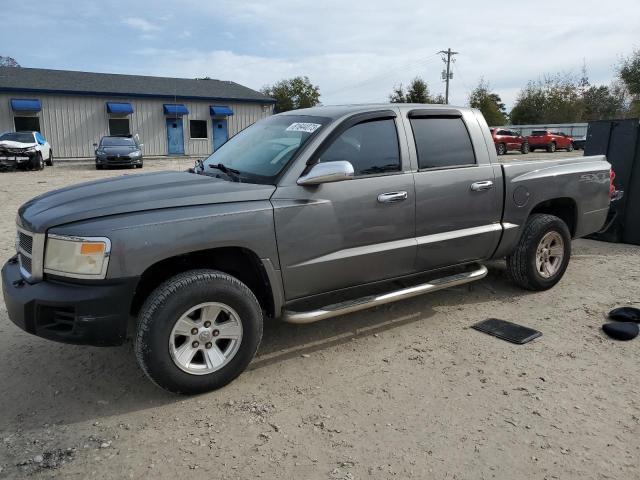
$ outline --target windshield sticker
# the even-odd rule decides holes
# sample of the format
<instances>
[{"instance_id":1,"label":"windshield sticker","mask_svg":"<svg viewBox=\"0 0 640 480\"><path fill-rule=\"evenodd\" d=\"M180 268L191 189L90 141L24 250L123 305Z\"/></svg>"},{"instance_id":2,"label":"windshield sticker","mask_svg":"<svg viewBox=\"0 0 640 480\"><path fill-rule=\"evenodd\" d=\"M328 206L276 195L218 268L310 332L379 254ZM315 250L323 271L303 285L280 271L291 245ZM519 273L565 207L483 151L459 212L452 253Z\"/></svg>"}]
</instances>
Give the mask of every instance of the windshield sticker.
<instances>
[{"instance_id":1,"label":"windshield sticker","mask_svg":"<svg viewBox=\"0 0 640 480\"><path fill-rule=\"evenodd\" d=\"M286 128L286 131L303 132L312 133L322 126L321 124L311 123L301 123L297 122L292 124Z\"/></svg>"}]
</instances>

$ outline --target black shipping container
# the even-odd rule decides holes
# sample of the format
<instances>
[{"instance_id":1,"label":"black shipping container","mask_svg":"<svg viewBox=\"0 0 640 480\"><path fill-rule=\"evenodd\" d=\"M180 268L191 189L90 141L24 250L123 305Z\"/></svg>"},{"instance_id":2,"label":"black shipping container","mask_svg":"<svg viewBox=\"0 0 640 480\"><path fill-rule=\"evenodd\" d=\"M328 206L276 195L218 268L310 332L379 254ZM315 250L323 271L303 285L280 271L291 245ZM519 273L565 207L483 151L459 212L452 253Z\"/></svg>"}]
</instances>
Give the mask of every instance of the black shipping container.
<instances>
[{"instance_id":1,"label":"black shipping container","mask_svg":"<svg viewBox=\"0 0 640 480\"><path fill-rule=\"evenodd\" d=\"M617 189L624 191L624 196L619 200L611 204L610 217L612 221L610 227L604 232L594 235L593 238L606 241L621 242L640 245L640 119L635 119L595 121L589 123L584 155L606 155L613 168L616 175L614 182Z\"/></svg>"}]
</instances>

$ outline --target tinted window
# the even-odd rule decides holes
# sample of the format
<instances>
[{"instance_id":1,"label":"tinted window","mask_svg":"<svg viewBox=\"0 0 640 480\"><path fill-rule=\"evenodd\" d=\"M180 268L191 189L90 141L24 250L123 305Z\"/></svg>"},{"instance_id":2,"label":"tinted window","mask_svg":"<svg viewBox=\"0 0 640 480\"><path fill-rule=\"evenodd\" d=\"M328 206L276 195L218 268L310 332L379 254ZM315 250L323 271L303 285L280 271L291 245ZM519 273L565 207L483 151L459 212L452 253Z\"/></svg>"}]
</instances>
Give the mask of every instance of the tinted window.
<instances>
[{"instance_id":1,"label":"tinted window","mask_svg":"<svg viewBox=\"0 0 640 480\"><path fill-rule=\"evenodd\" d=\"M126 137L103 137L101 141L101 146L136 146L136 142L132 138Z\"/></svg>"},{"instance_id":2,"label":"tinted window","mask_svg":"<svg viewBox=\"0 0 640 480\"><path fill-rule=\"evenodd\" d=\"M423 118L411 118L410 120L415 139L419 165L419 169L470 165L476 163L472 143L465 125L461 118L450 118L427 117Z\"/></svg>"},{"instance_id":3,"label":"tinted window","mask_svg":"<svg viewBox=\"0 0 640 480\"><path fill-rule=\"evenodd\" d=\"M20 143L34 143L34 138L32 133L23 133L17 132L19 133L6 133L0 136L1 141L7 140L5 141L12 141Z\"/></svg>"},{"instance_id":4,"label":"tinted window","mask_svg":"<svg viewBox=\"0 0 640 480\"><path fill-rule=\"evenodd\" d=\"M206 120L190 120L190 138L195 138L193 139L200 138L207 138L207 124Z\"/></svg>"},{"instance_id":5,"label":"tinted window","mask_svg":"<svg viewBox=\"0 0 640 480\"><path fill-rule=\"evenodd\" d=\"M396 127L393 118L383 120L377 120L361 123L351 127L341 134L320 157L321 162L346 160L353 164L355 175L366 175L400 170L400 159Z\"/></svg>"},{"instance_id":6,"label":"tinted window","mask_svg":"<svg viewBox=\"0 0 640 480\"><path fill-rule=\"evenodd\" d=\"M510 135L510 132L509 132L505 130L499 130L497 133L497 135Z\"/></svg>"},{"instance_id":7,"label":"tinted window","mask_svg":"<svg viewBox=\"0 0 640 480\"><path fill-rule=\"evenodd\" d=\"M316 135L330 119L322 117L295 115L275 115L259 121L238 133L220 147L209 157L204 162L204 173L217 173L219 170L211 169L212 165L222 164L227 167L240 171L241 178L246 181L272 184L276 177L289 163L312 136Z\"/></svg>"},{"instance_id":8,"label":"tinted window","mask_svg":"<svg viewBox=\"0 0 640 480\"><path fill-rule=\"evenodd\" d=\"M534 130L531 135L532 136L543 136L547 135L547 131L535 130Z\"/></svg>"}]
</instances>

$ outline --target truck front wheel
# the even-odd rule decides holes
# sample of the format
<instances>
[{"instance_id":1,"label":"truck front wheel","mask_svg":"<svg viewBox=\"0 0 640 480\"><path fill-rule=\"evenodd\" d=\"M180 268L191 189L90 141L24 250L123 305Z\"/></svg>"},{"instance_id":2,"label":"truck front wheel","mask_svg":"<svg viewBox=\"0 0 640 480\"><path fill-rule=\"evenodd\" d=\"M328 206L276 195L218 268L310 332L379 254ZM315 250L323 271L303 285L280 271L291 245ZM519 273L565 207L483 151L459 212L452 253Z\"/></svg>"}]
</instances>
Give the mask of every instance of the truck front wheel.
<instances>
[{"instance_id":1,"label":"truck front wheel","mask_svg":"<svg viewBox=\"0 0 640 480\"><path fill-rule=\"evenodd\" d=\"M165 389L176 393L195 394L218 389L229 383L244 371L254 356L261 341L263 324L262 310L253 292L236 278L216 270L192 270L177 275L164 282L152 292L142 306L138 319L135 346L137 361L144 372L153 382Z\"/></svg>"},{"instance_id":2,"label":"truck front wheel","mask_svg":"<svg viewBox=\"0 0 640 480\"><path fill-rule=\"evenodd\" d=\"M507 271L514 282L523 288L536 291L546 290L558 283L564 274L568 265L571 253L571 236L568 228L564 221L555 216L546 214L533 214L528 220L518 244L514 251L507 258Z\"/></svg>"}]
</instances>

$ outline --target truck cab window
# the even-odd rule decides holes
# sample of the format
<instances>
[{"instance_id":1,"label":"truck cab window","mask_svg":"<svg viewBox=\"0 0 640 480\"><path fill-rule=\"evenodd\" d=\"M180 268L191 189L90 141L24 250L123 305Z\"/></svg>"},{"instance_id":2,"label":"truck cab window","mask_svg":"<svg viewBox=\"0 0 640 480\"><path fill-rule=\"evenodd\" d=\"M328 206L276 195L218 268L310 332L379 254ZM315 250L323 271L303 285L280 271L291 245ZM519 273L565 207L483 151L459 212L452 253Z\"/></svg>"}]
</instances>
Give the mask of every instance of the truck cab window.
<instances>
[{"instance_id":1,"label":"truck cab window","mask_svg":"<svg viewBox=\"0 0 640 480\"><path fill-rule=\"evenodd\" d=\"M418 164L420 169L453 167L475 165L476 161L471 139L462 118L456 117L449 118L437 117L410 118L418 157Z\"/></svg>"},{"instance_id":2,"label":"truck cab window","mask_svg":"<svg viewBox=\"0 0 640 480\"><path fill-rule=\"evenodd\" d=\"M350 162L354 168L355 175L368 175L400 171L400 158L397 133L394 119L383 119L364 122L349 128L338 137L320 157L320 162L337 161L341 160Z\"/></svg>"}]
</instances>

